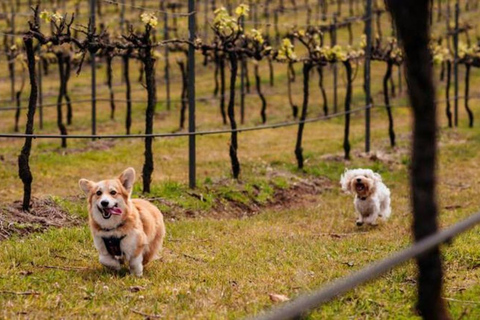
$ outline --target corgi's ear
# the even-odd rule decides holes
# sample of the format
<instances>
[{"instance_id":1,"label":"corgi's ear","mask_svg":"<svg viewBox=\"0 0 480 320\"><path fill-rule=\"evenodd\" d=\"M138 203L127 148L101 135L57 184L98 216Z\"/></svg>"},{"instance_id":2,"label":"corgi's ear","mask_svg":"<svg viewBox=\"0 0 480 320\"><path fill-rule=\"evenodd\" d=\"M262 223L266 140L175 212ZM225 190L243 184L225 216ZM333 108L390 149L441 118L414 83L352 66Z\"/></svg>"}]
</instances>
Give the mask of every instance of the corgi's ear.
<instances>
[{"instance_id":1,"label":"corgi's ear","mask_svg":"<svg viewBox=\"0 0 480 320\"><path fill-rule=\"evenodd\" d=\"M95 184L93 181L90 181L86 179L80 179L79 181L79 185L83 192L87 195L88 195L93 188Z\"/></svg>"},{"instance_id":2,"label":"corgi's ear","mask_svg":"<svg viewBox=\"0 0 480 320\"><path fill-rule=\"evenodd\" d=\"M123 186L127 191L130 195L132 193L133 185L135 181L135 171L132 167L128 168L120 175L119 179Z\"/></svg>"}]
</instances>

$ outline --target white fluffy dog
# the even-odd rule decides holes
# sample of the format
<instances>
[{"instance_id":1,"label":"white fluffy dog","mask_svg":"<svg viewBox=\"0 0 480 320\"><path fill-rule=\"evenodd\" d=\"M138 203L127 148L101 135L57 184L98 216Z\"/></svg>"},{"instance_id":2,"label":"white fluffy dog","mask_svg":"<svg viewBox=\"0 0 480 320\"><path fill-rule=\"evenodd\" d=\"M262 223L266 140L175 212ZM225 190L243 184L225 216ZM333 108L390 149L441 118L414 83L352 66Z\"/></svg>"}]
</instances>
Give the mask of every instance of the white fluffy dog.
<instances>
[{"instance_id":1,"label":"white fluffy dog","mask_svg":"<svg viewBox=\"0 0 480 320\"><path fill-rule=\"evenodd\" d=\"M361 226L365 223L372 225L377 225L377 218L380 218L385 221L391 214L390 200L390 191L382 181L381 176L369 169L360 169L346 170L341 177L340 183L343 191L349 194L353 193L355 194L354 205L357 215L356 226Z\"/></svg>"}]
</instances>

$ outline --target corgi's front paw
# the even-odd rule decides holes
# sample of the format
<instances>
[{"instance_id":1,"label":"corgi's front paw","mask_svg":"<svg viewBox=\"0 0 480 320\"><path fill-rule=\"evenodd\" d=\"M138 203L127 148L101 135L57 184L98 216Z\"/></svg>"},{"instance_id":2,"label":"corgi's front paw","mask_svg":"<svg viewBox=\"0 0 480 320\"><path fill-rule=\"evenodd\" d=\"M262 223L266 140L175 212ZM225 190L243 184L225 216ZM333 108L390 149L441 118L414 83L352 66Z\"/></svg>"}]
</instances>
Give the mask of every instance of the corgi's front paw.
<instances>
[{"instance_id":1,"label":"corgi's front paw","mask_svg":"<svg viewBox=\"0 0 480 320\"><path fill-rule=\"evenodd\" d=\"M104 266L114 270L118 271L121 269L121 265L119 261L115 259L108 255L101 255L99 259L100 263Z\"/></svg>"},{"instance_id":2,"label":"corgi's front paw","mask_svg":"<svg viewBox=\"0 0 480 320\"><path fill-rule=\"evenodd\" d=\"M140 255L137 257L132 259L129 264L130 268L130 273L135 276L140 277L143 275L143 265L142 263L143 259L142 255Z\"/></svg>"}]
</instances>

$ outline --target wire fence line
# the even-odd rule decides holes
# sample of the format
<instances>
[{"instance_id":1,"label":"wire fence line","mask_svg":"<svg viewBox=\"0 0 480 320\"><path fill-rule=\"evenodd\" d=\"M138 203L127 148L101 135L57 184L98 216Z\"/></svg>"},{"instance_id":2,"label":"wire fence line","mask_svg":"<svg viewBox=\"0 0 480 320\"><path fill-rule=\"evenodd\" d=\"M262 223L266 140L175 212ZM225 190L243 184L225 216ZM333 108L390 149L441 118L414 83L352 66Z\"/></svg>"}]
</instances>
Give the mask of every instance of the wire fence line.
<instances>
[{"instance_id":1,"label":"wire fence line","mask_svg":"<svg viewBox=\"0 0 480 320\"><path fill-rule=\"evenodd\" d=\"M89 99L71 100L70 102L52 103L37 105L36 108L42 108L55 107L59 105L65 105L79 103L104 102L111 102L126 103L130 102L137 103L145 103L149 101L145 99L128 99L130 100L121 99L97 98L95 99ZM20 109L28 109L28 106L22 106L18 107L14 106L10 106L6 107L0 107L0 111L10 111ZM196 101L216 100L220 98L210 97L201 97L196 99ZM171 99L168 101L175 102L180 102L184 100L180 99ZM156 102L166 102L166 99L157 99ZM27 99L22 101L28 101Z\"/></svg>"},{"instance_id":2,"label":"wire fence line","mask_svg":"<svg viewBox=\"0 0 480 320\"><path fill-rule=\"evenodd\" d=\"M157 138L175 137L198 136L218 134L224 134L236 132L238 133L252 131L281 128L298 125L304 123L310 123L322 121L346 115L360 112L368 109L372 109L372 106L366 106L325 116L295 121L289 121L266 125L247 127L243 128L214 130L185 132L169 133L140 134L120 135L61 135L39 134L16 134L0 133L0 138L25 138L30 137L34 139L59 138L74 139L111 139L146 138L150 137Z\"/></svg>"},{"instance_id":3,"label":"wire fence line","mask_svg":"<svg viewBox=\"0 0 480 320\"><path fill-rule=\"evenodd\" d=\"M186 12L171 12L162 10L158 10L153 8L139 6L122 3L111 0L101 0L105 3L118 6L122 6L138 10L147 11L161 14L163 15L172 16L187 17L196 14L196 11Z\"/></svg>"},{"instance_id":4,"label":"wire fence line","mask_svg":"<svg viewBox=\"0 0 480 320\"><path fill-rule=\"evenodd\" d=\"M368 16L370 17L355 17L354 16L355 20L348 20L342 21L335 23L331 22L314 24L314 23L307 24L297 23L278 23L272 22L266 23L262 22L258 22L250 20L244 21L245 24L255 25L262 26L275 26L275 25L289 28L300 27L306 27L304 28L313 27L329 27L333 28L344 27L346 23L352 23L365 21L370 20L374 17ZM338 16L333 16L336 17Z\"/></svg>"},{"instance_id":5,"label":"wire fence line","mask_svg":"<svg viewBox=\"0 0 480 320\"><path fill-rule=\"evenodd\" d=\"M76 104L81 103L89 103L94 101L99 102L109 102L126 103L130 102L137 103L145 103L149 101L145 99L129 99L131 100L123 99L98 98L96 99L88 99L72 100L68 102L65 101L60 103L60 105ZM435 101L437 104L444 103L448 101L463 100L467 98L469 100L476 100L480 99L480 95L473 95L471 96L465 96L451 97L448 99L440 99ZM410 104L392 104L388 105L382 104L373 104L372 108L406 108L410 107ZM9 106L7 107L0 107L0 111L13 111L21 109L28 109L28 106ZM198 97L194 100L200 102L205 101L212 101L219 100L220 97L205 96L203 97ZM42 108L57 107L59 103L50 103L46 104L37 104L36 108ZM187 101L187 99L169 99L169 101L174 102L178 102ZM157 99L157 102L166 102L166 99ZM254 93L249 93L251 94L246 94L246 96L258 96ZM0 100L0 102L10 102L10 100ZM27 99L21 99L24 102L29 100ZM278 96L283 94L274 94ZM50 97L55 97L55 95L51 95ZM224 97L228 97L227 93Z\"/></svg>"},{"instance_id":6,"label":"wire fence line","mask_svg":"<svg viewBox=\"0 0 480 320\"><path fill-rule=\"evenodd\" d=\"M389 257L374 263L356 272L351 275L322 286L322 288L309 294L301 296L294 300L263 314L251 319L252 320L268 320L299 319L303 318L307 313L340 295L382 275L394 268L406 262L423 254L444 243L449 243L456 236L472 228L480 223L480 212L477 212L466 219L450 227L430 236L425 238L409 247L395 253Z\"/></svg>"}]
</instances>

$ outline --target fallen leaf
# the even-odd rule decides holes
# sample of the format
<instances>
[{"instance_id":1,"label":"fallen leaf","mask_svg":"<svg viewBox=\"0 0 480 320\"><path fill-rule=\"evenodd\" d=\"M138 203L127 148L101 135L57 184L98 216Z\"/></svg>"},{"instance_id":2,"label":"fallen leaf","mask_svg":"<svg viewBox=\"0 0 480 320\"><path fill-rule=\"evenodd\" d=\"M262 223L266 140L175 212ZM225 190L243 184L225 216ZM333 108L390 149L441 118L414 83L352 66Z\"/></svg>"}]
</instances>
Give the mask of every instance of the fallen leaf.
<instances>
[{"instance_id":1,"label":"fallen leaf","mask_svg":"<svg viewBox=\"0 0 480 320\"><path fill-rule=\"evenodd\" d=\"M130 288L129 286L129 291L132 292L138 292L144 289L145 289L145 287L139 286L131 286Z\"/></svg>"},{"instance_id":2,"label":"fallen leaf","mask_svg":"<svg viewBox=\"0 0 480 320\"><path fill-rule=\"evenodd\" d=\"M276 303L283 302L290 300L287 296L280 294L269 294L270 300Z\"/></svg>"},{"instance_id":3,"label":"fallen leaf","mask_svg":"<svg viewBox=\"0 0 480 320\"><path fill-rule=\"evenodd\" d=\"M56 306L58 307L61 303L62 297L63 296L59 294L59 295L56 296L55 302L55 306Z\"/></svg>"},{"instance_id":4,"label":"fallen leaf","mask_svg":"<svg viewBox=\"0 0 480 320\"><path fill-rule=\"evenodd\" d=\"M462 208L462 206L460 205L448 205L444 207L447 210L453 210Z\"/></svg>"}]
</instances>

